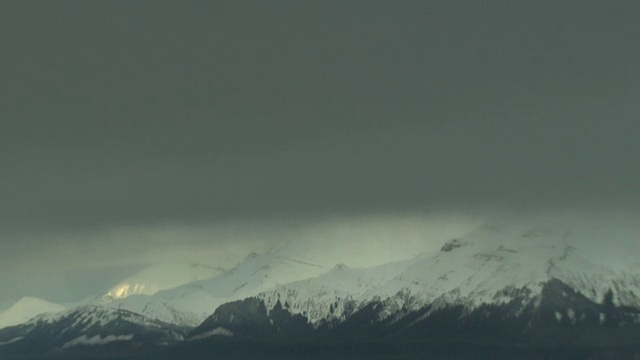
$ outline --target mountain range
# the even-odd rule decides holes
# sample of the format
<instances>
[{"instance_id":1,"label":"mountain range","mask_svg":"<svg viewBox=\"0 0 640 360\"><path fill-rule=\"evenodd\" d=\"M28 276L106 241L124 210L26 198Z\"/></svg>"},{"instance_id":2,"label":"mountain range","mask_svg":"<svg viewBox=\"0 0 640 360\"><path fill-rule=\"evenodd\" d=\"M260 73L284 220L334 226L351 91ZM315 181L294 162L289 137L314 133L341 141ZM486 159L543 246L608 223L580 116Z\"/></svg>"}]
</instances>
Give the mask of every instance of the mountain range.
<instances>
[{"instance_id":1,"label":"mountain range","mask_svg":"<svg viewBox=\"0 0 640 360\"><path fill-rule=\"evenodd\" d=\"M251 349L265 353L265 346L278 346L266 353L301 356L309 348L329 350L340 347L378 349L376 354L395 354L399 347L411 353L425 351L436 353L446 347L482 354L477 348L492 349L487 358L500 349L509 349L529 359L523 349L554 351L576 350L572 354L583 354L584 348L603 356L614 353L620 358L640 356L640 262L635 255L638 250L637 233L624 228L586 224L582 225L485 223L460 238L446 239L409 258L368 267L346 266L352 253L336 255L318 245L291 242L259 254L253 253L235 267L225 271L212 265L167 266L155 265L124 280L105 292L71 305L63 306L36 299L23 299L0 314L0 352L9 356L78 357L106 354L111 357L154 358L180 356L185 353L205 357L213 351L223 351L227 354L243 354Z\"/></svg>"}]
</instances>

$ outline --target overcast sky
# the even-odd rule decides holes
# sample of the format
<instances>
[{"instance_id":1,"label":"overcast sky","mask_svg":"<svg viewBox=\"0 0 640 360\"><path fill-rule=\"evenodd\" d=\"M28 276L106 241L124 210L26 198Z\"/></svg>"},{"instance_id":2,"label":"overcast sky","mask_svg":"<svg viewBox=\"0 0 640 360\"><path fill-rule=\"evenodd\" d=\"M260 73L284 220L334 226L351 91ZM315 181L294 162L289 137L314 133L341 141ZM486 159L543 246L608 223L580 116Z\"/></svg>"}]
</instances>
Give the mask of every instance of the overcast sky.
<instances>
[{"instance_id":1,"label":"overcast sky","mask_svg":"<svg viewBox=\"0 0 640 360\"><path fill-rule=\"evenodd\" d=\"M54 1L3 1L0 5L0 254L0 283L8 298L33 293L55 295L55 290L33 290L44 282L55 288L73 281L70 270L98 262L113 269L96 287L114 280L136 263L117 261L115 254L134 249L142 253L179 248L192 254L202 249L229 250L230 244L269 243L258 235L264 226L274 233L319 219L404 214L464 213L470 209L635 208L640 198L638 155L640 151L640 91L639 2L631 1L224 1ZM12 271L20 262L34 269L20 280ZM248 223L254 224L251 240L236 234ZM45 268L59 280L41 280Z\"/></svg>"}]
</instances>

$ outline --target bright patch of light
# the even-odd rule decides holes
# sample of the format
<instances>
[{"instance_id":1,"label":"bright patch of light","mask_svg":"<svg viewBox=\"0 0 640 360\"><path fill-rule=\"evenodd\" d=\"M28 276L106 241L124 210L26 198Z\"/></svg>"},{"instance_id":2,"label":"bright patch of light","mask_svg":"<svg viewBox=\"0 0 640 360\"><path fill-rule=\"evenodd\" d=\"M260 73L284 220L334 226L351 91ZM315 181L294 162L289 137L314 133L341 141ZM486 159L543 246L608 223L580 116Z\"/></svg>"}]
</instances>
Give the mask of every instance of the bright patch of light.
<instances>
[{"instance_id":1,"label":"bright patch of light","mask_svg":"<svg viewBox=\"0 0 640 360\"><path fill-rule=\"evenodd\" d=\"M115 287L107 293L107 296L115 299L124 298L132 295L139 294L151 294L156 293L158 289L153 286L148 286L143 283L139 283L133 284L125 283Z\"/></svg>"}]
</instances>

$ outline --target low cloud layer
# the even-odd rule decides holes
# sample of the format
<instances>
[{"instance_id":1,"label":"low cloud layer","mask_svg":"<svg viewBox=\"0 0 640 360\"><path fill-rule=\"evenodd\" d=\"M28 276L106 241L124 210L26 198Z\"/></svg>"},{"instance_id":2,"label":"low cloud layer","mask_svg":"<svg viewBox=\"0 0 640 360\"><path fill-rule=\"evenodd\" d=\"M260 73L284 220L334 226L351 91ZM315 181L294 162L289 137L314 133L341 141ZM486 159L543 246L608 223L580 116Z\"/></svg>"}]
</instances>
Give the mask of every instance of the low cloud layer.
<instances>
[{"instance_id":1,"label":"low cloud layer","mask_svg":"<svg viewBox=\"0 0 640 360\"><path fill-rule=\"evenodd\" d=\"M638 203L638 152L640 76L638 64L636 2L623 2L616 6L596 2L503 4L431 2L394 4L369 0L366 5L338 2L257 4L188 2L179 6L156 3L81 4L72 9L62 4L6 5L0 22L6 42L0 68L8 74L3 80L0 143L0 231L93 229L97 227L134 226L282 215L319 215L441 209L445 207L501 204L514 207L625 206Z\"/></svg>"}]
</instances>

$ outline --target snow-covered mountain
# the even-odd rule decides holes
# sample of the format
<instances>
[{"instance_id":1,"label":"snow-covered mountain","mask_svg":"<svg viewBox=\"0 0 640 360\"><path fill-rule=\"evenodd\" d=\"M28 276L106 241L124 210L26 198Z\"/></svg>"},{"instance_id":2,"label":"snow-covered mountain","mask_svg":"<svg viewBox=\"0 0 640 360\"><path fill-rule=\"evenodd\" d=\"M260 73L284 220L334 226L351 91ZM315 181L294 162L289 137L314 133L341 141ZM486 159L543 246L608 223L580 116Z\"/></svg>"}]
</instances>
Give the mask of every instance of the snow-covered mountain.
<instances>
[{"instance_id":1,"label":"snow-covered mountain","mask_svg":"<svg viewBox=\"0 0 640 360\"><path fill-rule=\"evenodd\" d=\"M412 246L397 246L398 253L393 253L389 245L390 241L375 241L372 246L357 247L343 239L335 238L329 232L327 242L312 240L293 240L262 253L252 253L242 262L233 268L215 277L186 284L155 293L151 296L135 295L109 302L108 306L130 310L154 318L184 326L197 326L219 306L224 303L257 295L281 285L322 275L341 263L352 264L383 263L382 259L405 259L409 248L428 249L432 239L425 240L423 245L414 239ZM430 236L441 234L450 234L452 230L434 231ZM466 226L456 232L466 233ZM375 247L379 245L383 247L384 251Z\"/></svg>"},{"instance_id":2,"label":"snow-covered mountain","mask_svg":"<svg viewBox=\"0 0 640 360\"><path fill-rule=\"evenodd\" d=\"M0 312L0 329L10 326L21 324L39 315L47 313L56 313L65 310L64 306L41 299L32 297L24 297L4 311Z\"/></svg>"},{"instance_id":3,"label":"snow-covered mountain","mask_svg":"<svg viewBox=\"0 0 640 360\"><path fill-rule=\"evenodd\" d=\"M7 354L14 353L44 353L87 346L103 345L111 345L140 346L138 344L153 344L168 345L181 341L183 337L183 330L170 324L162 323L132 312L104 307L87 305L56 314L45 314L32 319L18 326L8 327L0 331L0 351Z\"/></svg>"},{"instance_id":4,"label":"snow-covered mountain","mask_svg":"<svg viewBox=\"0 0 640 360\"><path fill-rule=\"evenodd\" d=\"M541 226L526 224L484 225L462 238L448 240L438 251L425 253L406 261L365 269L350 269L340 266L321 276L279 286L257 295L252 302L237 302L223 306L194 332L193 336L202 336L213 331L232 333L243 332L233 319L250 317L248 310L263 320L251 324L268 324L260 333L283 330L283 323L272 317L282 318L282 310L295 317L303 317L303 322L289 320L285 323L307 323L318 331L324 328L340 328L341 323L349 324L364 316L370 324L398 324L404 321L407 328L427 323L441 315L455 308L455 317L448 319L454 322L478 316L478 312L487 311L486 321L501 322L490 317L492 311L504 318L518 319L525 324L517 332L535 323L534 319L550 315L559 326L567 321L572 325L606 325L616 317L615 326L632 326L636 332L640 319L640 263L635 257L638 247L637 232L613 227L603 227L599 224L574 226L551 226L544 222Z\"/></svg>"},{"instance_id":5,"label":"snow-covered mountain","mask_svg":"<svg viewBox=\"0 0 640 360\"><path fill-rule=\"evenodd\" d=\"M55 315L41 316L24 324L0 331L0 349L24 349L42 343L48 349L67 349L83 345L129 344L135 342L152 344L180 342L186 336L185 348L212 341L276 340L281 341L367 341L371 340L502 345L507 344L546 346L593 344L600 346L634 345L640 337L640 261L635 257L640 251L640 228L614 222L574 222L563 219L549 219L542 221L504 221L484 224L463 236L445 240L436 246L409 259L363 268L331 263L331 259L343 260L332 249L323 254L321 245L293 243L258 254L252 254L235 267L216 276L195 281L151 294L135 294L120 298L106 296L93 299L104 306L83 306Z\"/></svg>"},{"instance_id":6,"label":"snow-covered mountain","mask_svg":"<svg viewBox=\"0 0 640 360\"><path fill-rule=\"evenodd\" d=\"M440 252L422 259L380 288L368 293L366 297L394 298L405 306L415 309L432 303L461 304L471 308L484 304L510 302L509 289L529 289L532 297L540 294L545 283L553 279L560 280L581 293L592 301L599 302L603 300L605 293L612 290L617 306L631 306L640 308L640 262L631 254L638 245L635 238L613 238L617 234L591 228L561 227L557 228L521 226L484 226L462 239L455 239L443 245Z\"/></svg>"},{"instance_id":7,"label":"snow-covered mountain","mask_svg":"<svg viewBox=\"0 0 640 360\"><path fill-rule=\"evenodd\" d=\"M124 309L139 313L149 317L184 326L197 326L220 305L227 302L256 295L278 285L316 276L330 270L326 265L314 263L304 257L294 258L287 253L286 248L279 248L263 254L250 254L244 261L233 268L213 278L197 281L157 293L151 296L136 295L110 302L107 306Z\"/></svg>"},{"instance_id":8,"label":"snow-covered mountain","mask_svg":"<svg viewBox=\"0 0 640 360\"><path fill-rule=\"evenodd\" d=\"M544 285L552 279L557 279L570 286L594 302L601 302L608 290L612 291L616 305L640 308L640 262L632 254L636 238L613 240L604 233L587 229L555 228L520 226L497 227L488 225L481 227L463 238L450 240L442 245L440 250L421 254L413 259L365 269L350 269L340 265L322 276L279 286L256 296L265 301L267 308L272 308L278 300L292 312L305 314L313 324L325 317L336 317L335 311L353 306L352 301L361 306L374 299L386 300L390 314L400 308L415 310L431 304L453 305L461 304L471 309L480 305L506 303L512 300L511 291L527 289L532 299L540 294ZM599 246L593 236L603 236Z\"/></svg>"},{"instance_id":9,"label":"snow-covered mountain","mask_svg":"<svg viewBox=\"0 0 640 360\"><path fill-rule=\"evenodd\" d=\"M164 263L149 266L119 282L116 286L102 294L65 306L49 302L45 300L31 297L24 297L4 311L0 312L0 329L26 323L33 318L45 314L49 316L59 313L67 309L71 311L90 308L101 309L118 309L123 307L119 301L138 294L131 300L132 308L139 310L146 309L146 312L151 312L151 306L145 302L141 304L140 302L159 291L211 278L223 272L224 269L213 266L208 266L200 264L178 263ZM182 319L178 313L172 311L171 315L163 316L173 323L188 323L193 324L199 320L187 319Z\"/></svg>"},{"instance_id":10,"label":"snow-covered mountain","mask_svg":"<svg viewBox=\"0 0 640 360\"><path fill-rule=\"evenodd\" d=\"M386 284L418 260L416 258L407 260L395 262L370 268L351 268L343 264L338 264L330 271L317 277L311 278L277 286L256 296L265 303L267 309L273 309L278 303L293 314L303 314L309 322L316 325L323 321L343 320L372 298L367 296Z\"/></svg>"},{"instance_id":11,"label":"snow-covered mountain","mask_svg":"<svg viewBox=\"0 0 640 360\"><path fill-rule=\"evenodd\" d=\"M158 271L158 266L146 269L135 275L122 281L105 295L90 299L83 303L103 305L120 309L126 309L150 317L182 326L197 326L220 305L227 302L256 295L281 285L300 280L312 278L329 271L339 263L357 264L382 263L384 259L404 259L414 247L420 249L429 247L430 241L420 243L418 234L411 233L402 236L412 238L409 246L396 246L397 254L390 250L395 248L389 245L392 241L376 239L373 247L358 247L334 234L327 233L327 242L317 241L316 236L300 240L292 240L261 253L250 253L245 260L229 270L215 276L194 281L186 281L190 272L183 269L171 270L166 266ZM453 232L448 224L443 230L429 232L429 238ZM370 232L366 236L376 236L377 232L384 230L384 223ZM185 279L184 284L169 283L165 280L173 278ZM468 225L454 232L467 232Z\"/></svg>"}]
</instances>

